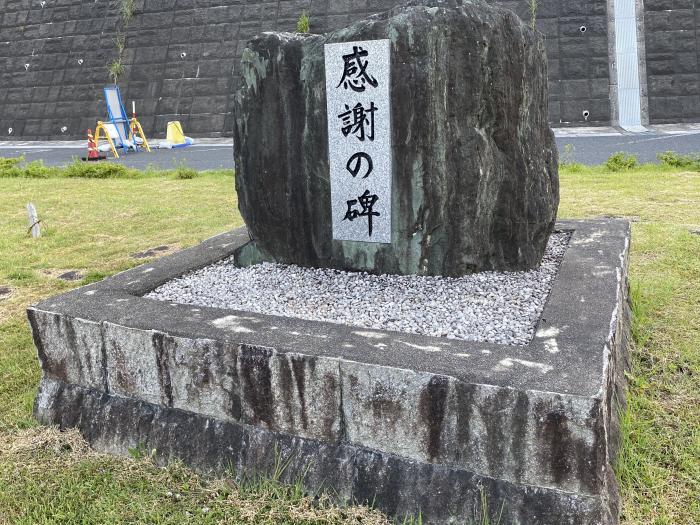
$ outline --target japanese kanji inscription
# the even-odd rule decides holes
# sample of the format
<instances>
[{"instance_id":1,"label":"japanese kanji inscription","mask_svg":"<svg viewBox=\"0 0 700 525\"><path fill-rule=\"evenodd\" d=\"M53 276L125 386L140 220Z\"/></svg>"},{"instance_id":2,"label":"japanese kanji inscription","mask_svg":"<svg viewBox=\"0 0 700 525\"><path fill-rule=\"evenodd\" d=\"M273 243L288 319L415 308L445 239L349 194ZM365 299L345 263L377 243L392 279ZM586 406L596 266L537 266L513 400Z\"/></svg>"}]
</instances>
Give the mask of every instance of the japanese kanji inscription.
<instances>
[{"instance_id":1,"label":"japanese kanji inscription","mask_svg":"<svg viewBox=\"0 0 700 525\"><path fill-rule=\"evenodd\" d=\"M385 40L325 44L325 56L332 221L333 239L391 244L391 196L392 174L390 85L390 40Z\"/></svg>"}]
</instances>

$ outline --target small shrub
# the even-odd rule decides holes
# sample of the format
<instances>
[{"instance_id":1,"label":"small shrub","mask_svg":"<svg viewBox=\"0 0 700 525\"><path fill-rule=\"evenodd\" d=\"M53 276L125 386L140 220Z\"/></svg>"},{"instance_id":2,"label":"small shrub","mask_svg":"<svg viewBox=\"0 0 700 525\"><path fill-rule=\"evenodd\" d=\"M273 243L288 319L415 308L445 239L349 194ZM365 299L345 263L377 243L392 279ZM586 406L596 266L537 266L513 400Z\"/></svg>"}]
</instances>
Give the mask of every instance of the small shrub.
<instances>
[{"instance_id":1,"label":"small shrub","mask_svg":"<svg viewBox=\"0 0 700 525\"><path fill-rule=\"evenodd\" d=\"M58 169L50 167L45 166L42 160L38 160L30 162L23 167L23 176L26 178L48 178L54 176L58 173Z\"/></svg>"},{"instance_id":2,"label":"small shrub","mask_svg":"<svg viewBox=\"0 0 700 525\"><path fill-rule=\"evenodd\" d=\"M638 166L637 158L634 155L621 152L617 152L610 156L604 166L610 171L615 172L628 171Z\"/></svg>"},{"instance_id":3,"label":"small shrub","mask_svg":"<svg viewBox=\"0 0 700 525\"><path fill-rule=\"evenodd\" d=\"M24 171L19 167L10 167L5 169L0 170L0 178L19 178L24 176Z\"/></svg>"},{"instance_id":4,"label":"small shrub","mask_svg":"<svg viewBox=\"0 0 700 525\"><path fill-rule=\"evenodd\" d=\"M17 166L24 160L24 156L18 157L12 157L8 158L4 157L0 157L0 172Z\"/></svg>"},{"instance_id":5,"label":"small shrub","mask_svg":"<svg viewBox=\"0 0 700 525\"><path fill-rule=\"evenodd\" d=\"M59 168L45 166L42 160L33 161L21 166L24 157L17 158L0 158L0 177L9 178L48 178L54 176L59 172Z\"/></svg>"},{"instance_id":6,"label":"small shrub","mask_svg":"<svg viewBox=\"0 0 700 525\"><path fill-rule=\"evenodd\" d=\"M662 153L657 154L657 158L662 166L677 168L683 168L700 170L700 156L684 155L680 155L673 151L667 151Z\"/></svg>"},{"instance_id":7,"label":"small shrub","mask_svg":"<svg viewBox=\"0 0 700 525\"><path fill-rule=\"evenodd\" d=\"M20 166L20 164L24 159L24 157L18 157L8 158L0 157L0 177L7 178L15 178L23 176L23 170Z\"/></svg>"},{"instance_id":8,"label":"small shrub","mask_svg":"<svg viewBox=\"0 0 700 525\"><path fill-rule=\"evenodd\" d=\"M303 11L299 18L297 22L296 29L297 32L307 34L310 32L310 19L306 11Z\"/></svg>"},{"instance_id":9,"label":"small shrub","mask_svg":"<svg viewBox=\"0 0 700 525\"><path fill-rule=\"evenodd\" d=\"M66 167L64 173L64 177L75 178L87 178L98 179L121 178L126 178L132 175L130 171L123 165L110 162L88 162L76 161Z\"/></svg>"}]
</instances>

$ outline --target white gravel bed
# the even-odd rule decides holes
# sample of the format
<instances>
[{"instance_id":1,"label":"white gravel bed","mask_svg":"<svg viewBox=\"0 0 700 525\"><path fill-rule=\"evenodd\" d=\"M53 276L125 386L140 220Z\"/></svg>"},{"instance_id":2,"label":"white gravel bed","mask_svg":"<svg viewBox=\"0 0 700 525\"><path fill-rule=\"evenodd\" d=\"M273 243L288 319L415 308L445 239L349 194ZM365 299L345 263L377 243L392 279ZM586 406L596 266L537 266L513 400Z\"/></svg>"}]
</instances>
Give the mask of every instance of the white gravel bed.
<instances>
[{"instance_id":1,"label":"white gravel bed","mask_svg":"<svg viewBox=\"0 0 700 525\"><path fill-rule=\"evenodd\" d=\"M418 276L376 275L266 263L244 268L235 267L231 258L166 283L146 296L153 299L198 306L216 307L311 320L346 324L364 328L392 330L434 336L511 345L526 345L531 340L569 241L569 233L554 233L550 239L540 269L523 272L485 272L457 278Z\"/></svg>"}]
</instances>

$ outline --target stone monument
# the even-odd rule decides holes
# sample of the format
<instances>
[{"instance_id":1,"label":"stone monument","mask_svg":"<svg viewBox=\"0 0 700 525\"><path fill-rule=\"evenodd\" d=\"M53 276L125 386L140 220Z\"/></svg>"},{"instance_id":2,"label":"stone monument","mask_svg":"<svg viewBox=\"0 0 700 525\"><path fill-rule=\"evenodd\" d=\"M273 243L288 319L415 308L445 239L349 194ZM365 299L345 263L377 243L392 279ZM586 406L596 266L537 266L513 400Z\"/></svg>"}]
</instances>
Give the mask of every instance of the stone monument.
<instances>
[{"instance_id":1,"label":"stone monument","mask_svg":"<svg viewBox=\"0 0 700 525\"><path fill-rule=\"evenodd\" d=\"M326 36L267 33L249 43L243 55L242 84L235 97L235 151L239 208L254 241L265 259L308 266L398 274L459 275L486 270L525 270L538 266L555 221L559 199L556 146L547 121L547 87L546 58L542 38L527 28L513 12L491 8L480 2L427 2L427 7L399 9Z\"/></svg>"},{"instance_id":2,"label":"stone monument","mask_svg":"<svg viewBox=\"0 0 700 525\"><path fill-rule=\"evenodd\" d=\"M555 222L558 201L557 156L546 118L546 64L542 38L510 12L475 0L413 2L328 35L264 34L250 41L243 55L241 84L235 95L236 188L247 227L209 239L200 245L34 305L27 310L43 373L34 411L39 422L78 428L96 449L121 455L138 446L155 449L158 462L181 460L199 471L243 476L270 473L282 458L286 466L281 481L301 479L308 491L328 490L342 502L370 503L397 518L420 514L426 523L465 523L485 513L517 525L617 524L620 499L612 467L619 445L619 411L623 404L629 325L627 275L629 224L613 220ZM457 337L438 337L403 324L361 325L352 316L342 323L319 315L338 295L308 307L309 287L295 289L294 276L282 283L293 291L281 295L273 288L259 302L271 301L280 308L278 315L239 298L280 268L334 283L350 278L381 279L382 289L361 289L363 299L404 294L420 281L441 290L445 299L458 294L454 283L469 283L479 310L460 317L505 317L513 307L535 312L521 340L506 342L493 330ZM545 259L554 279L535 301L528 290L516 290L497 308L486 284L497 279L505 290L520 276L538 272L553 231L564 240L560 260ZM211 303L200 296L223 285L220 275L241 275L247 270L253 278ZM410 279L401 290L391 289L392 279ZM170 294L183 281L187 293ZM296 316L289 305L303 307Z\"/></svg>"}]
</instances>

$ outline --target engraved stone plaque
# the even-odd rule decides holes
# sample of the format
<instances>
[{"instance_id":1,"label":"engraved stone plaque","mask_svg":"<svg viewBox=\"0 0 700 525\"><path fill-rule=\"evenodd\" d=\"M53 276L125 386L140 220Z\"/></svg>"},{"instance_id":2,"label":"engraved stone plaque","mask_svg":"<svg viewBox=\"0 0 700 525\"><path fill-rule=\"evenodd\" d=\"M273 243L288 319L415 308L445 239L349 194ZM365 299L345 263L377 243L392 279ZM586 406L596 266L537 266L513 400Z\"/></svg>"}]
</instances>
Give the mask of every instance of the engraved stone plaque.
<instances>
[{"instance_id":1,"label":"engraved stone plaque","mask_svg":"<svg viewBox=\"0 0 700 525\"><path fill-rule=\"evenodd\" d=\"M331 44L325 45L325 62L333 239L379 243L391 243L392 183L391 119L390 90L390 40L373 40Z\"/></svg>"}]
</instances>

